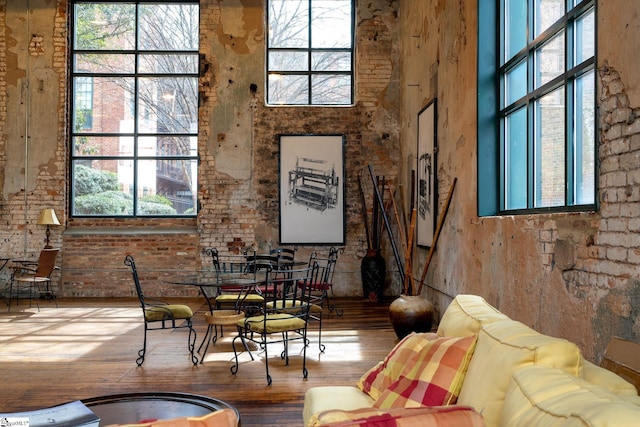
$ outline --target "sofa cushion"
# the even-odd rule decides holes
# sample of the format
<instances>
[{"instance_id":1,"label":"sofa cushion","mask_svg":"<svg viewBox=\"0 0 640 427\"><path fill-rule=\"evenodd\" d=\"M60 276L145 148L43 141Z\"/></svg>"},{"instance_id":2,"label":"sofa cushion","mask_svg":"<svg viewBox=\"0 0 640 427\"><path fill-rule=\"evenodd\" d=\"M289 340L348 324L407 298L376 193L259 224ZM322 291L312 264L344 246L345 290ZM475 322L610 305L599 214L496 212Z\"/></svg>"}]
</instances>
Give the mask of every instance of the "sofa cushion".
<instances>
[{"instance_id":1,"label":"sofa cushion","mask_svg":"<svg viewBox=\"0 0 640 427\"><path fill-rule=\"evenodd\" d=\"M586 360L583 360L583 368L580 377L592 384L603 387L615 394L631 396L637 396L638 394L635 386L618 375L604 368L598 366Z\"/></svg>"},{"instance_id":2,"label":"sofa cushion","mask_svg":"<svg viewBox=\"0 0 640 427\"><path fill-rule=\"evenodd\" d=\"M364 374L359 380L357 384L360 389L371 396L374 400L378 398L382 392L388 388L391 384L397 380L405 367L412 364L419 356L421 351L432 339L436 339L437 335L433 333L412 333L401 340L389 353L384 360L379 363Z\"/></svg>"},{"instance_id":3,"label":"sofa cushion","mask_svg":"<svg viewBox=\"0 0 640 427\"><path fill-rule=\"evenodd\" d=\"M461 294L456 296L446 310L439 323L437 331L438 336L447 336L451 337L468 336L477 334L483 324L487 324L499 320L510 320L509 317L487 303L481 296Z\"/></svg>"},{"instance_id":4,"label":"sofa cushion","mask_svg":"<svg viewBox=\"0 0 640 427\"><path fill-rule=\"evenodd\" d=\"M591 384L560 369L541 366L530 366L515 372L508 388L500 425L536 427L567 427L634 426L640 424L640 403L634 404L601 387Z\"/></svg>"},{"instance_id":5,"label":"sofa cushion","mask_svg":"<svg viewBox=\"0 0 640 427\"><path fill-rule=\"evenodd\" d=\"M347 411L356 409L372 407L375 400L355 386L322 386L308 389L305 394L304 400L303 417L304 425L308 426L313 415L328 410L334 409Z\"/></svg>"},{"instance_id":6,"label":"sofa cushion","mask_svg":"<svg viewBox=\"0 0 640 427\"><path fill-rule=\"evenodd\" d=\"M569 341L543 335L519 322L513 321L497 321L483 326L479 333L474 356L471 361L458 399L459 404L471 406L483 414L487 426L497 426L507 390L512 374L519 369L531 365L546 365L563 369L577 376L581 368L582 356L577 346Z\"/></svg>"},{"instance_id":7,"label":"sofa cushion","mask_svg":"<svg viewBox=\"0 0 640 427\"><path fill-rule=\"evenodd\" d=\"M422 350L419 357L403 370L399 378L386 389L374 403L374 407L383 408L431 406L450 405L456 403L467 369L475 348L476 335L467 337L445 337L430 341Z\"/></svg>"},{"instance_id":8,"label":"sofa cushion","mask_svg":"<svg viewBox=\"0 0 640 427\"><path fill-rule=\"evenodd\" d=\"M310 425L316 427L322 426L343 427L349 426L368 427L421 427L425 426L436 427L448 426L455 427L482 427L484 424L482 416L469 407L459 406L442 407L398 408L385 410L367 409L348 411L333 410L324 412L315 417Z\"/></svg>"}]
</instances>

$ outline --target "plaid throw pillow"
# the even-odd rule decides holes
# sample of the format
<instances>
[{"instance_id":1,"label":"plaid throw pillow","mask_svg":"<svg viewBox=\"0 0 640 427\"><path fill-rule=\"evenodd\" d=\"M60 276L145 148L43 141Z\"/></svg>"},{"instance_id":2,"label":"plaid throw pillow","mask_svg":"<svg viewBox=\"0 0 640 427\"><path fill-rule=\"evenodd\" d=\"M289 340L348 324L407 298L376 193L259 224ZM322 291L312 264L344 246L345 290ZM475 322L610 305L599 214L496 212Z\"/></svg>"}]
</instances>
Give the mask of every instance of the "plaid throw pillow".
<instances>
[{"instance_id":1,"label":"plaid throw pillow","mask_svg":"<svg viewBox=\"0 0 640 427\"><path fill-rule=\"evenodd\" d=\"M471 407L451 405L446 407L398 408L384 410L378 409L366 408L350 411L333 410L322 412L310 422L309 427L420 427L428 426L433 427L485 427L483 417Z\"/></svg>"},{"instance_id":2,"label":"plaid throw pillow","mask_svg":"<svg viewBox=\"0 0 640 427\"><path fill-rule=\"evenodd\" d=\"M390 352L383 360L364 374L359 380L357 384L362 391L375 399L394 382L398 379L405 367L413 363L419 356L421 351L430 341L439 338L435 333L413 333L402 339Z\"/></svg>"},{"instance_id":3,"label":"plaid throw pillow","mask_svg":"<svg viewBox=\"0 0 640 427\"><path fill-rule=\"evenodd\" d=\"M477 335L466 337L446 337L431 341L422 349L420 358L407 365L397 380L381 393L374 404L375 408L389 408L451 405L456 403L469 363L475 349Z\"/></svg>"}]
</instances>

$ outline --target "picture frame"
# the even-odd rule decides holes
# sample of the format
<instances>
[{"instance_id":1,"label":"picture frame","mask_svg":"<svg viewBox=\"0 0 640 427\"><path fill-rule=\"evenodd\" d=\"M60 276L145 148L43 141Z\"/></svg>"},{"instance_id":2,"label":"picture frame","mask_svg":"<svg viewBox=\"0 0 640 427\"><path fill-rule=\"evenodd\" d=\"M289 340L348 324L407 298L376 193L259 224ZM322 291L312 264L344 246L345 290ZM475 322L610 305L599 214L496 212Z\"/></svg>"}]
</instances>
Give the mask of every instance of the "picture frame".
<instances>
[{"instance_id":1,"label":"picture frame","mask_svg":"<svg viewBox=\"0 0 640 427\"><path fill-rule=\"evenodd\" d=\"M418 116L416 179L416 208L417 212L416 225L416 245L427 248L432 245L435 231L437 214L437 121L437 102L435 98L430 101L419 111Z\"/></svg>"},{"instance_id":2,"label":"picture frame","mask_svg":"<svg viewBox=\"0 0 640 427\"><path fill-rule=\"evenodd\" d=\"M279 244L336 245L344 245L346 232L345 217L345 208L344 135L279 135Z\"/></svg>"}]
</instances>

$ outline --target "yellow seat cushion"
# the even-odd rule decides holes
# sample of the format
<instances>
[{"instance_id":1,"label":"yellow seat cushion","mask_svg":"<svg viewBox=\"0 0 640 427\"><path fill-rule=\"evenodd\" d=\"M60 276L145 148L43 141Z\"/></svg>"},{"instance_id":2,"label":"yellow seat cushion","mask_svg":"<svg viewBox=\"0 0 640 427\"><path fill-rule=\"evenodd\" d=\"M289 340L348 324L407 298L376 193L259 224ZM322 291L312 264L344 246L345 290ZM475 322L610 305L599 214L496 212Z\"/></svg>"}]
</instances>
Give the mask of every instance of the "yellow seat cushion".
<instances>
[{"instance_id":1,"label":"yellow seat cushion","mask_svg":"<svg viewBox=\"0 0 640 427\"><path fill-rule=\"evenodd\" d=\"M157 321L172 319L188 319L193 316L193 312L189 306L178 304L169 304L161 306L153 307L145 309L145 319L150 322Z\"/></svg>"},{"instance_id":2,"label":"yellow seat cushion","mask_svg":"<svg viewBox=\"0 0 640 427\"><path fill-rule=\"evenodd\" d=\"M354 386L322 386L308 389L305 394L304 400L303 417L304 425L308 426L313 415L324 411L337 409L346 411L363 408L371 408L374 401L370 396Z\"/></svg>"},{"instance_id":3,"label":"yellow seat cushion","mask_svg":"<svg viewBox=\"0 0 640 427\"><path fill-rule=\"evenodd\" d=\"M438 336L445 337L455 337L476 335L484 324L490 323L501 320L509 320L511 319L489 304L481 296L461 294L456 296L446 310L439 323L437 331Z\"/></svg>"},{"instance_id":4,"label":"yellow seat cushion","mask_svg":"<svg viewBox=\"0 0 640 427\"><path fill-rule=\"evenodd\" d=\"M561 369L542 366L530 366L515 372L508 388L503 411L499 425L508 426L580 427L635 426L640 425L640 400L635 404L614 394L607 390L572 375Z\"/></svg>"},{"instance_id":5,"label":"yellow seat cushion","mask_svg":"<svg viewBox=\"0 0 640 427\"><path fill-rule=\"evenodd\" d=\"M305 321L300 318L284 313L277 314L271 314L267 316L266 321L264 316L260 315L251 317L237 321L236 324L241 327L248 328L253 331L259 333L275 333L287 331L303 329L305 326Z\"/></svg>"},{"instance_id":6,"label":"yellow seat cushion","mask_svg":"<svg viewBox=\"0 0 640 427\"><path fill-rule=\"evenodd\" d=\"M569 341L541 334L519 322L513 321L497 321L483 326L479 333L474 355L469 365L457 403L471 406L483 414L487 426L499 426L498 421L505 398L505 394L513 373L519 369L531 365L546 365L563 369L574 375L578 376L582 365L582 356L577 346Z\"/></svg>"},{"instance_id":7,"label":"yellow seat cushion","mask_svg":"<svg viewBox=\"0 0 640 427\"><path fill-rule=\"evenodd\" d=\"M235 303L239 301L241 297L244 298L243 303L244 302L256 303L255 302L261 303L263 300L264 302L264 297L258 294L248 294L245 299L243 294L220 294L215 299L217 303Z\"/></svg>"}]
</instances>

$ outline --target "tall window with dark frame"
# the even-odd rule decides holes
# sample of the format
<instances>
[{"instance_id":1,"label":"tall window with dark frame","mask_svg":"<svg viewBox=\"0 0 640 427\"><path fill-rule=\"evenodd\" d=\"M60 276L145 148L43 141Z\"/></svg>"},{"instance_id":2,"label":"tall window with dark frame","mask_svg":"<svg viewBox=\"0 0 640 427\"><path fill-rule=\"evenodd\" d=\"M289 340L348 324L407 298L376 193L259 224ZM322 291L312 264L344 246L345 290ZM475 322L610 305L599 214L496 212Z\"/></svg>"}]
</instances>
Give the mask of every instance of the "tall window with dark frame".
<instances>
[{"instance_id":1,"label":"tall window with dark frame","mask_svg":"<svg viewBox=\"0 0 640 427\"><path fill-rule=\"evenodd\" d=\"M595 27L595 2L572 0L500 0L499 20L500 36L497 50L499 59L498 78L499 101L498 105L500 173L499 210L503 212L547 210L588 209L595 207L596 197Z\"/></svg>"},{"instance_id":2,"label":"tall window with dark frame","mask_svg":"<svg viewBox=\"0 0 640 427\"><path fill-rule=\"evenodd\" d=\"M197 180L199 1L147 1L114 2L103 1L72 1L72 30L71 93L71 215L78 217L139 217L158 216L165 217L196 216Z\"/></svg>"},{"instance_id":3,"label":"tall window with dark frame","mask_svg":"<svg viewBox=\"0 0 640 427\"><path fill-rule=\"evenodd\" d=\"M354 101L354 0L267 0L267 7L267 101L267 105L311 105L334 106L352 105Z\"/></svg>"}]
</instances>

